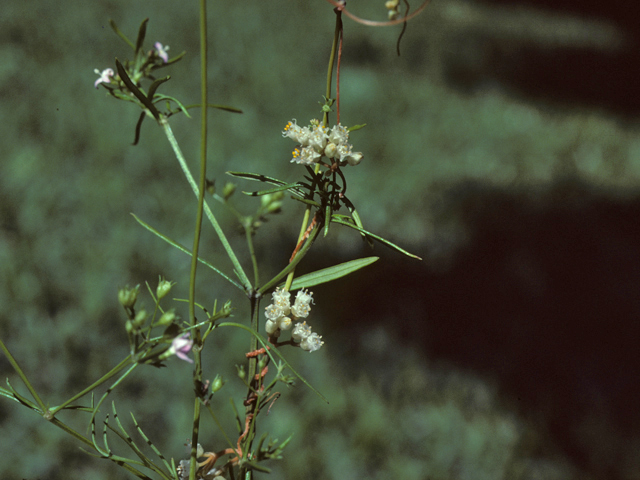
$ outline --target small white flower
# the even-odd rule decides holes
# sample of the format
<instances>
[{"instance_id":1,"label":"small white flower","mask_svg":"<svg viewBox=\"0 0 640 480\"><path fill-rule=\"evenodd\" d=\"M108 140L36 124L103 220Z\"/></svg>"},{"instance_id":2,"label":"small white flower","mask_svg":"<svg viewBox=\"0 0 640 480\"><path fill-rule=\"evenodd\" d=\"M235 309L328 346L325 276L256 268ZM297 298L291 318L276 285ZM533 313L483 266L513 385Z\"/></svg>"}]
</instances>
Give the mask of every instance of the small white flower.
<instances>
[{"instance_id":1,"label":"small white flower","mask_svg":"<svg viewBox=\"0 0 640 480\"><path fill-rule=\"evenodd\" d=\"M289 312L290 306L290 292L283 289L277 288L272 294L272 298L275 306L282 310L282 314L286 316Z\"/></svg>"},{"instance_id":2,"label":"small white flower","mask_svg":"<svg viewBox=\"0 0 640 480\"><path fill-rule=\"evenodd\" d=\"M277 306L273 304L268 305L265 310L265 315L269 321L275 322L276 321L281 317L283 316L283 311Z\"/></svg>"},{"instance_id":3,"label":"small white flower","mask_svg":"<svg viewBox=\"0 0 640 480\"><path fill-rule=\"evenodd\" d=\"M316 333L311 333L309 336L302 340L300 344L300 348L307 351L312 352L319 350L325 343L321 340L322 337Z\"/></svg>"},{"instance_id":4,"label":"small white flower","mask_svg":"<svg viewBox=\"0 0 640 480\"><path fill-rule=\"evenodd\" d=\"M114 75L114 70L110 68L107 68L101 72L97 69L94 69L94 73L98 74L101 77L96 80L94 84L95 88L98 88L99 84L102 83L111 83L111 79Z\"/></svg>"},{"instance_id":5,"label":"small white flower","mask_svg":"<svg viewBox=\"0 0 640 480\"><path fill-rule=\"evenodd\" d=\"M295 119L291 120L293 121L288 122L283 131L281 136L290 138L302 145L306 145L308 137L312 133L308 127L302 127L298 126Z\"/></svg>"},{"instance_id":6,"label":"small white flower","mask_svg":"<svg viewBox=\"0 0 640 480\"><path fill-rule=\"evenodd\" d=\"M291 337L296 341L301 341L305 339L311 335L311 327L304 322L300 323L297 323L292 332Z\"/></svg>"},{"instance_id":7,"label":"small white flower","mask_svg":"<svg viewBox=\"0 0 640 480\"><path fill-rule=\"evenodd\" d=\"M308 146L301 149L297 148L292 152L292 158L291 162L295 162L299 164L308 165L312 165L318 161L321 156L314 148Z\"/></svg>"},{"instance_id":8,"label":"small white flower","mask_svg":"<svg viewBox=\"0 0 640 480\"><path fill-rule=\"evenodd\" d=\"M308 291L309 290L302 289L298 291L296 295L295 304L304 304L308 305L313 302L313 293Z\"/></svg>"},{"instance_id":9,"label":"small white flower","mask_svg":"<svg viewBox=\"0 0 640 480\"><path fill-rule=\"evenodd\" d=\"M166 63L168 62L168 55L167 51L171 48L167 45L168 46L163 46L160 42L156 42L154 45L155 48L159 57Z\"/></svg>"},{"instance_id":10,"label":"small white flower","mask_svg":"<svg viewBox=\"0 0 640 480\"><path fill-rule=\"evenodd\" d=\"M294 305L291 309L291 312L298 318L304 318L308 317L310 310L310 303L313 302L312 296L313 294L305 290L301 290L297 292L297 293Z\"/></svg>"},{"instance_id":11,"label":"small white flower","mask_svg":"<svg viewBox=\"0 0 640 480\"><path fill-rule=\"evenodd\" d=\"M348 129L340 124L333 126L328 136L329 141L335 144L340 144L348 142L349 134Z\"/></svg>"},{"instance_id":12,"label":"small white flower","mask_svg":"<svg viewBox=\"0 0 640 480\"><path fill-rule=\"evenodd\" d=\"M328 137L325 131L325 127L319 125L315 125L308 139L308 145L318 152L322 152L327 143Z\"/></svg>"}]
</instances>

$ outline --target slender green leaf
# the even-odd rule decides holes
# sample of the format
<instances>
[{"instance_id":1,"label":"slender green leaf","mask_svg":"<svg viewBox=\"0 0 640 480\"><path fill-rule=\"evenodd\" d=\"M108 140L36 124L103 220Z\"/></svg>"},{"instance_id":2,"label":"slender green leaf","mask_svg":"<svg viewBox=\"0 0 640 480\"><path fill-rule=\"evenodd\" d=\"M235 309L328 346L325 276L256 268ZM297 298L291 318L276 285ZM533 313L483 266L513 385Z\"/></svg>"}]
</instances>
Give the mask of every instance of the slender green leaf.
<instances>
[{"instance_id":1,"label":"slender green leaf","mask_svg":"<svg viewBox=\"0 0 640 480\"><path fill-rule=\"evenodd\" d=\"M243 112L242 110L234 107L224 105L216 104L207 104L207 107L210 108L218 109L226 111L233 113L237 113L242 114ZM186 107L187 109L198 108L202 105L199 104L195 104L187 106Z\"/></svg>"},{"instance_id":2,"label":"slender green leaf","mask_svg":"<svg viewBox=\"0 0 640 480\"><path fill-rule=\"evenodd\" d=\"M240 172L228 171L227 174L235 177L244 178L249 180L260 181L266 183L270 183L276 185L285 185L286 182L275 178L266 176L266 175L247 172Z\"/></svg>"},{"instance_id":3,"label":"slender green leaf","mask_svg":"<svg viewBox=\"0 0 640 480\"><path fill-rule=\"evenodd\" d=\"M354 272L377 261L379 257L373 256L354 260L303 275L294 279L291 286L290 290L296 290L310 287L335 280Z\"/></svg>"},{"instance_id":4,"label":"slender green leaf","mask_svg":"<svg viewBox=\"0 0 640 480\"><path fill-rule=\"evenodd\" d=\"M127 73L125 69L116 57L116 65L119 75L127 87L142 103L153 115L156 120L160 120L160 113L157 109L153 104L137 86L132 82Z\"/></svg>"},{"instance_id":5,"label":"slender green leaf","mask_svg":"<svg viewBox=\"0 0 640 480\"><path fill-rule=\"evenodd\" d=\"M132 145L134 146L138 144L140 136L141 128L143 122L145 117L146 117L146 113L142 112L136 125L134 141Z\"/></svg>"},{"instance_id":6,"label":"slender green leaf","mask_svg":"<svg viewBox=\"0 0 640 480\"><path fill-rule=\"evenodd\" d=\"M188 249L158 231L140 219L134 214L131 214L138 223L151 232L171 245L185 253L191 256L192 252ZM244 288L238 283L219 270L211 264L202 258L198 257L198 261L204 265L210 268L232 284L244 292Z\"/></svg>"},{"instance_id":7,"label":"slender green leaf","mask_svg":"<svg viewBox=\"0 0 640 480\"><path fill-rule=\"evenodd\" d=\"M251 196L260 196L278 192L282 191L289 190L293 193L297 193L297 189L301 186L298 182L284 185L271 189L259 191L249 192L244 191L241 193Z\"/></svg>"},{"instance_id":8,"label":"slender green leaf","mask_svg":"<svg viewBox=\"0 0 640 480\"><path fill-rule=\"evenodd\" d=\"M188 112L186 107L178 100L174 97L162 94L155 94L153 101L155 103L164 100L173 101L184 114L189 118L191 118L191 116Z\"/></svg>"},{"instance_id":9,"label":"slender green leaf","mask_svg":"<svg viewBox=\"0 0 640 480\"><path fill-rule=\"evenodd\" d=\"M165 77L161 78L154 81L149 88L148 93L148 98L149 98L153 99L156 91L159 86L166 82L170 79L170 75Z\"/></svg>"},{"instance_id":10,"label":"slender green leaf","mask_svg":"<svg viewBox=\"0 0 640 480\"><path fill-rule=\"evenodd\" d=\"M348 129L349 132L352 132L360 129L366 126L368 124L361 124L359 125L355 125L349 128Z\"/></svg>"},{"instance_id":11,"label":"slender green leaf","mask_svg":"<svg viewBox=\"0 0 640 480\"><path fill-rule=\"evenodd\" d=\"M291 186L297 184L287 184L287 182L271 177L265 175L245 172L234 172L228 171L227 174L232 176L260 182L268 183L279 186L286 186L284 189L292 188L291 192L301 197L305 196L301 189L302 185L297 182L298 188L293 187Z\"/></svg>"},{"instance_id":12,"label":"slender green leaf","mask_svg":"<svg viewBox=\"0 0 640 480\"><path fill-rule=\"evenodd\" d=\"M119 29L115 23L112 19L108 19L111 27L117 35L127 43L131 48L135 50L135 46Z\"/></svg>"},{"instance_id":13,"label":"slender green leaf","mask_svg":"<svg viewBox=\"0 0 640 480\"><path fill-rule=\"evenodd\" d=\"M146 34L146 30L149 19L150 18L145 18L142 22L139 28L138 34L135 47L135 52L137 56L138 53L142 48Z\"/></svg>"},{"instance_id":14,"label":"slender green leaf","mask_svg":"<svg viewBox=\"0 0 640 480\"><path fill-rule=\"evenodd\" d=\"M409 257L417 259L422 260L422 258L409 252L405 250L393 243L383 238L347 221L345 221L336 217L339 217L335 215L332 217L332 221L339 224L347 226L367 235L389 247Z\"/></svg>"}]
</instances>

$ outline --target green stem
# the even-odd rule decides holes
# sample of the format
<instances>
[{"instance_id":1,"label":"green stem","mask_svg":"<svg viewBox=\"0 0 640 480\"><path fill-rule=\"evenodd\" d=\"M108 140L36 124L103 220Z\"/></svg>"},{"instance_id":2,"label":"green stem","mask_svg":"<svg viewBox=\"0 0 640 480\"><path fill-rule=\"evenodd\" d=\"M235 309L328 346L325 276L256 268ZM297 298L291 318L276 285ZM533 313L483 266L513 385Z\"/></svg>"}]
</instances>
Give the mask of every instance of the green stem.
<instances>
[{"instance_id":1,"label":"green stem","mask_svg":"<svg viewBox=\"0 0 640 480\"><path fill-rule=\"evenodd\" d=\"M291 275L297 265L310 249L319 231L318 226L311 231L308 239L293 260L279 273L267 283L258 289L258 293L262 295L270 289L276 286L280 281L283 278L287 275Z\"/></svg>"},{"instance_id":2,"label":"green stem","mask_svg":"<svg viewBox=\"0 0 640 480\"><path fill-rule=\"evenodd\" d=\"M336 11L336 23L327 74L325 98L329 99L331 95L331 85L336 54L339 42L341 28L342 24L341 17L341 11ZM301 227L297 243L301 241L306 230L310 215L312 205L308 205L305 210ZM284 289L289 290L295 274L295 264L294 267L290 268ZM328 124L328 118L329 112L325 111L323 115L323 124L326 128ZM315 174L318 174L321 165L317 163L314 169ZM294 262L301 254L301 250L294 259ZM320 226L316 226L313 230L317 230ZM291 267L292 261L288 268ZM272 285L273 279L270 283ZM261 292L264 290L260 288Z\"/></svg>"},{"instance_id":3,"label":"green stem","mask_svg":"<svg viewBox=\"0 0 640 480\"><path fill-rule=\"evenodd\" d=\"M335 28L334 35L328 68L327 77L325 98L329 99L331 95L331 84L333 72L333 67L335 62L335 58L338 46L340 33L342 24L341 17L342 11L336 11L336 24ZM323 125L326 127L328 123L328 116L329 112L325 110L323 117Z\"/></svg>"},{"instance_id":4,"label":"green stem","mask_svg":"<svg viewBox=\"0 0 640 480\"><path fill-rule=\"evenodd\" d=\"M12 366L23 382L40 408L43 414L47 415L47 409L44 403L35 390L20 367L15 359L1 340L0 341L0 347L9 361Z\"/></svg>"},{"instance_id":5,"label":"green stem","mask_svg":"<svg viewBox=\"0 0 640 480\"><path fill-rule=\"evenodd\" d=\"M68 400L60 405L51 409L50 413L52 416L79 398L80 398L111 378L117 374L129 363L131 359L131 355L129 355L111 370L106 374L98 380L77 394L72 397Z\"/></svg>"},{"instance_id":6,"label":"green stem","mask_svg":"<svg viewBox=\"0 0 640 480\"><path fill-rule=\"evenodd\" d=\"M207 116L208 110L206 106L208 102L207 57L207 19L206 0L200 0L199 24L200 34L201 86L201 103L203 107L201 111L201 144L200 167L200 185L198 191L198 210L191 268L189 299L189 308L190 322L193 326L197 323L195 315L195 287L197 259L204 206L204 194L206 186L207 133ZM200 392L196 392L196 396L194 400L194 407L190 459L189 480L195 480L197 468L197 451L199 435L200 411ZM195 389L200 388L202 377L202 365L201 361L202 341L200 329L194 329L194 347L195 367L193 376ZM249 282L240 266L244 278L240 278L246 286ZM229 255L231 260L239 265L235 256ZM232 252L230 245L227 252Z\"/></svg>"},{"instance_id":7,"label":"green stem","mask_svg":"<svg viewBox=\"0 0 640 480\"><path fill-rule=\"evenodd\" d=\"M251 217L251 224L247 225L243 225L245 230L245 234L252 263L254 275L254 283L257 287L259 284L259 271L257 259L255 252L252 233L253 233L252 228L253 219Z\"/></svg>"},{"instance_id":8,"label":"green stem","mask_svg":"<svg viewBox=\"0 0 640 480\"><path fill-rule=\"evenodd\" d=\"M235 271L244 287L247 292L251 290L251 283L238 260L223 231L218 223L206 201L204 203L204 212L208 218L220 240L226 252L234 267ZM162 116L159 122L166 135L186 178L192 189L195 195L199 198L199 189L188 167L184 156L166 118Z\"/></svg>"}]
</instances>

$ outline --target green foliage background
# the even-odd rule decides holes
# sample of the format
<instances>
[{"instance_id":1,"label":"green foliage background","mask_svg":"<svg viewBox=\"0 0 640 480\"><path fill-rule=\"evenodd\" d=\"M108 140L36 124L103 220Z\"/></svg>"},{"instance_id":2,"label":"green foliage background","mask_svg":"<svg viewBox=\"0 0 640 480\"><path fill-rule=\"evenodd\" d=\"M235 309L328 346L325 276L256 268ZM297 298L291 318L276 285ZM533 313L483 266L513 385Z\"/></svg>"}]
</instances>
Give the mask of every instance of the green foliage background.
<instances>
[{"instance_id":1,"label":"green foliage background","mask_svg":"<svg viewBox=\"0 0 640 480\"><path fill-rule=\"evenodd\" d=\"M30 3L11 0L3 4L0 22L0 119L3 135L0 169L0 334L44 398L55 404L101 375L127 353L123 315L117 303L116 288L165 277L178 282L173 296L186 298L189 258L164 244L137 225L127 213L132 212L182 244L190 245L195 203L160 130L145 121L139 146L131 146L138 110L93 89L94 68L104 69L131 53L107 26L110 17L132 38L143 18L150 17L147 47L157 40L170 45L172 56L186 49L187 57L170 71L172 79L162 90L190 104L198 101L197 5L164 0L91 2L39 0ZM365 153L363 164L347 171L350 193L367 227L426 256L428 265L443 265L467 238L460 218L440 206L450 188L465 182L542 193L557 180L570 177L623 195L634 191L640 178L640 138L637 127L623 126L596 111L553 109L519 100L490 85L464 94L447 86L445 71L461 64L482 69L483 53L460 40L469 35L552 45L591 42L594 49L614 48L622 40L613 28L594 22L573 22L575 36L558 33L554 19L532 12L497 11L471 2L435 0L420 18L410 23L398 58L394 50L399 28L370 29L346 20L341 85L343 125L367 123L367 128L351 135L355 148ZM285 392L266 424L279 439L295 434L282 462L273 466L277 478L530 479L588 478L560 456L541 430L502 398L494 381L425 360L423 354L409 350L388 331L372 331L369 343L387 348L385 374L361 366L367 360L342 357L332 343L342 332L322 328L323 316L331 316L329 294L317 297L311 324L325 336L326 348L312 356L291 352L294 364L331 401L328 406L303 387ZM242 116L212 110L210 175L222 186L227 170L257 171L293 181L302 171L288 162L291 144L280 136L283 125L293 117L301 123L318 116L334 22L330 6L326 2L212 2L210 6L211 101L244 109ZM85 456L71 439L17 404L0 402L3 441L0 450L1 479L103 479L128 478L111 464ZM190 366L171 360L166 370L140 369L114 396L122 419L130 409L154 442L170 456L182 459L190 423ZM233 373L248 339L227 330L216 337L215 348L204 352L209 378L220 372L230 381L214 402L229 431L234 430L227 395L241 391ZM279 269L291 253L301 208L290 201L282 216L259 231L258 255L267 262L263 278ZM359 236L335 228L321 254L345 261L361 252ZM171 124L185 152L195 166L199 132L198 121L175 116ZM200 269L199 299L208 306L236 295L208 271ZM202 254L224 270L230 271L211 230L207 229ZM383 2L352 2L348 5L362 17L383 19ZM203 432L205 449L218 448L222 439L211 423ZM18 383L5 359L1 359L0 373ZM235 321L246 320L246 306L237 300ZM217 213L232 232L234 222L222 209ZM544 19L533 29L518 28L529 19ZM232 240L241 252L243 240L238 233ZM251 200L241 199L237 203L251 209Z\"/></svg>"}]
</instances>

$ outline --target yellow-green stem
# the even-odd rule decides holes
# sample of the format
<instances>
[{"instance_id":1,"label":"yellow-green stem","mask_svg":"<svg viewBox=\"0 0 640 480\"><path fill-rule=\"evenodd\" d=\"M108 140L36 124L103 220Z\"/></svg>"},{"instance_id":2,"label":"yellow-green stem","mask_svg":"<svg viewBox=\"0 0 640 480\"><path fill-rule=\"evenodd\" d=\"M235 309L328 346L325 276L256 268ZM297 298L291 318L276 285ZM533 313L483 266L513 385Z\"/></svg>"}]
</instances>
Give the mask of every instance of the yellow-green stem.
<instances>
[{"instance_id":1,"label":"yellow-green stem","mask_svg":"<svg viewBox=\"0 0 640 480\"><path fill-rule=\"evenodd\" d=\"M193 246L189 290L189 318L192 325L197 323L195 315L195 293L197 261L204 206L204 194L206 185L207 135L208 94L207 67L207 23L206 0L200 0L200 49L201 71L201 139L200 162L200 175L198 193L198 208ZM194 404L194 411L191 444L189 480L195 480L197 465L197 450L199 434L200 408L200 398L196 396ZM201 385L202 375L201 355L202 341L199 329L194 329L194 355L195 359L194 382L196 388Z\"/></svg>"}]
</instances>

